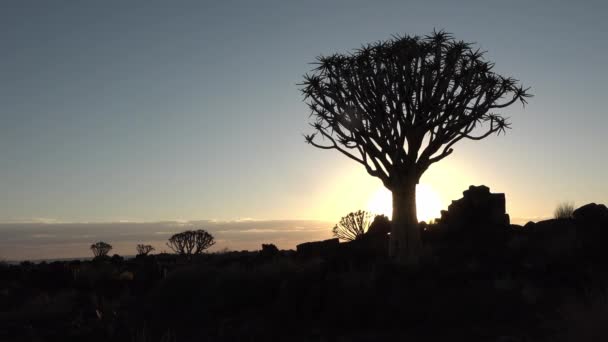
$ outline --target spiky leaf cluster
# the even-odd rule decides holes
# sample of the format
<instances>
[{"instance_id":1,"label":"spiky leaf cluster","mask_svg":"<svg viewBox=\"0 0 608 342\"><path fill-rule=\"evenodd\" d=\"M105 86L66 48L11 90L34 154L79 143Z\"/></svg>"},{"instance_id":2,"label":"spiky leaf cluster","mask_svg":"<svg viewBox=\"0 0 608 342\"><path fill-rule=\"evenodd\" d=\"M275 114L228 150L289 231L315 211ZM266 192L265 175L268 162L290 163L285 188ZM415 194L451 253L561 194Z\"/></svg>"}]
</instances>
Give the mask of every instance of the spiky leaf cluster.
<instances>
[{"instance_id":1,"label":"spiky leaf cluster","mask_svg":"<svg viewBox=\"0 0 608 342\"><path fill-rule=\"evenodd\" d=\"M365 166L368 173L381 179L388 188L398 185L404 174L420 176L430 165L450 155L454 144L463 139L481 140L495 133L504 132L510 124L500 110L518 101L525 104L529 92L513 78L500 75L493 71L494 64L485 60L484 52L473 48L472 44L456 40L448 33L440 31L424 37L412 36L396 36L389 40L368 44L349 54L336 54L318 57L316 69L304 76L302 92L311 111L313 133L305 136L307 142L321 149L335 149Z\"/></svg>"}]
</instances>

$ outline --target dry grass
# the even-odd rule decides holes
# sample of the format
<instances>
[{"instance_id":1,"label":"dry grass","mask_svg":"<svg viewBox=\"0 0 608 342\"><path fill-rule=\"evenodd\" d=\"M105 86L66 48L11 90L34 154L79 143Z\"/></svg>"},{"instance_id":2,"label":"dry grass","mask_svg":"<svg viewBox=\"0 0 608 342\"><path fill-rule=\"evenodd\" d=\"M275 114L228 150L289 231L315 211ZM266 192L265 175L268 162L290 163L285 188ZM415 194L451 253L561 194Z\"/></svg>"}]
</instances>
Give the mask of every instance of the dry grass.
<instances>
[{"instance_id":1,"label":"dry grass","mask_svg":"<svg viewBox=\"0 0 608 342\"><path fill-rule=\"evenodd\" d=\"M565 219L572 218L574 210L575 210L574 203L572 202L563 202L559 204L558 205L554 211L554 218L557 219Z\"/></svg>"}]
</instances>

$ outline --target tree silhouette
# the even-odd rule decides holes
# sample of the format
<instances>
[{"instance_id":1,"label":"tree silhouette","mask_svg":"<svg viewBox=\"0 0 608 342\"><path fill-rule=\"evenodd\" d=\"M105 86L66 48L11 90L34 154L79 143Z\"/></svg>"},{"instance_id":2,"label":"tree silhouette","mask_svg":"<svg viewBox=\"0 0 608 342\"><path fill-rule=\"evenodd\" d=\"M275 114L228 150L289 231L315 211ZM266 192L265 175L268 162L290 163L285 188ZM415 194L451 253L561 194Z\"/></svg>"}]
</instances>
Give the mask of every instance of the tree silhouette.
<instances>
[{"instance_id":1,"label":"tree silhouette","mask_svg":"<svg viewBox=\"0 0 608 342\"><path fill-rule=\"evenodd\" d=\"M150 245L139 244L136 246L137 254L138 255L143 255L143 256L147 255L151 252L155 250L155 248L154 247Z\"/></svg>"},{"instance_id":2,"label":"tree silhouette","mask_svg":"<svg viewBox=\"0 0 608 342\"><path fill-rule=\"evenodd\" d=\"M351 241L358 239L363 236L369 227L371 222L371 213L364 211L359 210L359 211L349 213L349 214L341 218L338 224L334 226L332 230L333 236L338 238L342 240Z\"/></svg>"},{"instance_id":3,"label":"tree silhouette","mask_svg":"<svg viewBox=\"0 0 608 342\"><path fill-rule=\"evenodd\" d=\"M92 251L95 257L100 257L107 256L108 252L112 249L111 245L105 242L100 241L91 245L90 248Z\"/></svg>"},{"instance_id":4,"label":"tree silhouette","mask_svg":"<svg viewBox=\"0 0 608 342\"><path fill-rule=\"evenodd\" d=\"M418 264L421 243L416 212L416 187L422 175L429 167L452 153L454 144L464 139L481 140L495 133L505 132L509 125L506 118L497 111L519 101L525 104L529 93L514 78L501 76L493 71L494 64L484 59L484 52L473 48L470 43L455 40L450 33L434 31L431 35L423 37L413 36L396 36L389 40L366 45L350 54L338 54L317 57L317 67L304 77L302 92L311 111L313 134L305 136L308 143L320 149L334 149L363 165L369 174L379 178L392 193L393 205L390 252L400 262Z\"/></svg>"},{"instance_id":5,"label":"tree silhouette","mask_svg":"<svg viewBox=\"0 0 608 342\"><path fill-rule=\"evenodd\" d=\"M215 241L213 236L205 230L200 229L193 231L186 231L175 234L171 237L166 245L176 253L183 255L201 254L207 249L215 244Z\"/></svg>"}]
</instances>

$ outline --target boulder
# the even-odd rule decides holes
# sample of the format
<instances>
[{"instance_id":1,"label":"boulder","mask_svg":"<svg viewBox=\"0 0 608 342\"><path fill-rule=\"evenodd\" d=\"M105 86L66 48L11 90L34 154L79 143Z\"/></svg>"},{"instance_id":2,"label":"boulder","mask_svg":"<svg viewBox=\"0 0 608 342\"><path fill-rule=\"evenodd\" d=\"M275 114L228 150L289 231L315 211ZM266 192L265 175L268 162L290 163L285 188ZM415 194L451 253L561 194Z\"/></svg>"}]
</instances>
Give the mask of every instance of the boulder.
<instances>
[{"instance_id":1,"label":"boulder","mask_svg":"<svg viewBox=\"0 0 608 342\"><path fill-rule=\"evenodd\" d=\"M530 249L532 253L538 257L551 259L572 257L576 250L580 244L577 227L572 219L550 219L548 220L540 221L531 226L529 231L531 244Z\"/></svg>"},{"instance_id":2,"label":"boulder","mask_svg":"<svg viewBox=\"0 0 608 342\"><path fill-rule=\"evenodd\" d=\"M369 226L368 230L366 234L369 235L387 235L390 233L391 229L391 222L387 216L383 215L379 215L374 218L374 219L370 226Z\"/></svg>"},{"instance_id":3,"label":"boulder","mask_svg":"<svg viewBox=\"0 0 608 342\"><path fill-rule=\"evenodd\" d=\"M578 235L583 248L583 252L590 260L601 261L606 260L606 244L608 244L608 208L602 204L589 203L577 209L573 213L573 220L576 224L578 229Z\"/></svg>"},{"instance_id":4,"label":"boulder","mask_svg":"<svg viewBox=\"0 0 608 342\"><path fill-rule=\"evenodd\" d=\"M589 223L593 224L608 223L608 209L604 204L589 203L573 211L573 217L575 220L589 224Z\"/></svg>"},{"instance_id":5,"label":"boulder","mask_svg":"<svg viewBox=\"0 0 608 342\"><path fill-rule=\"evenodd\" d=\"M454 201L449 205L448 210L441 211L441 217L438 221L441 226L446 226L451 230L459 231L465 228L490 226L495 227L508 227L510 222L508 214L506 212L506 201L504 193L490 193L490 189L486 186L470 186L469 189L463 192L463 198Z\"/></svg>"}]
</instances>

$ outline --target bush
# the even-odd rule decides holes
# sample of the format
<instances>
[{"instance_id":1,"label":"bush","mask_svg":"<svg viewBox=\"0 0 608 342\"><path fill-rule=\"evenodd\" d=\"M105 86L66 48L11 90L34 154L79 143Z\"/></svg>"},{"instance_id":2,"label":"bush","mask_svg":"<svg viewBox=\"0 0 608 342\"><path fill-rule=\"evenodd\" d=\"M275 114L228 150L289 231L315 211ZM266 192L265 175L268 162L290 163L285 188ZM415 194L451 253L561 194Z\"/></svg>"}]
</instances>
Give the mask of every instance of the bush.
<instances>
[{"instance_id":1,"label":"bush","mask_svg":"<svg viewBox=\"0 0 608 342\"><path fill-rule=\"evenodd\" d=\"M557 219L568 219L573 217L573 213L575 209L574 207L574 203L570 202L563 202L558 205L554 212L554 218Z\"/></svg>"}]
</instances>

